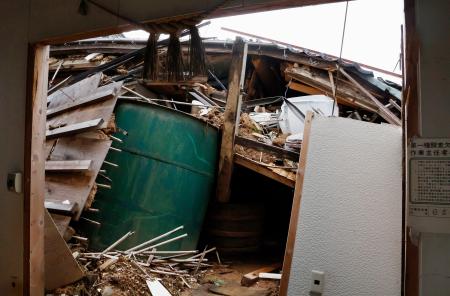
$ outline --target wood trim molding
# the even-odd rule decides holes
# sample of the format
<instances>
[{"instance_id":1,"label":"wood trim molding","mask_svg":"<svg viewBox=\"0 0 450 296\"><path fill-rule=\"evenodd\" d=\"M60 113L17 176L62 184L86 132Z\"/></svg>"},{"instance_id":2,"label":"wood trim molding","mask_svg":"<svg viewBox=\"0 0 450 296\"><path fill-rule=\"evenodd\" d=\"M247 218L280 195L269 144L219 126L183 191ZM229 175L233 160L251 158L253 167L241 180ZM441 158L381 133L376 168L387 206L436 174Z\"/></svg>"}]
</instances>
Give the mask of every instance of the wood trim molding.
<instances>
[{"instance_id":1,"label":"wood trim molding","mask_svg":"<svg viewBox=\"0 0 450 296\"><path fill-rule=\"evenodd\" d=\"M309 144L311 126L314 114L309 111L306 116L302 145L300 153L299 168L298 168L296 181L293 200L288 235L283 263L282 276L280 284L280 296L287 296L290 275L294 248L296 236L298 222L300 211L303 186L306 163Z\"/></svg>"},{"instance_id":2,"label":"wood trim molding","mask_svg":"<svg viewBox=\"0 0 450 296\"><path fill-rule=\"evenodd\" d=\"M45 163L44 151L47 95L49 46L36 44L29 47L28 70L25 135L24 176L24 226L23 287L23 295L44 295L44 280L45 276L44 263L44 227Z\"/></svg>"}]
</instances>

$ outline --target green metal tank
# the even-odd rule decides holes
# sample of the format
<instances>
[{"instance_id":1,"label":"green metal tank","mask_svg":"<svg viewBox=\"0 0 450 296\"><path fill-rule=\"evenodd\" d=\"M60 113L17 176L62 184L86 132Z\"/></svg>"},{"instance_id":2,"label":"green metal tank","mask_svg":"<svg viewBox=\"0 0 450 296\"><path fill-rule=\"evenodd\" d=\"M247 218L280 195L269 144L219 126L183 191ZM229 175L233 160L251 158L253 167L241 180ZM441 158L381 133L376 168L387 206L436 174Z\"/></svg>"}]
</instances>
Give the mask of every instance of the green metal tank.
<instances>
[{"instance_id":1,"label":"green metal tank","mask_svg":"<svg viewBox=\"0 0 450 296\"><path fill-rule=\"evenodd\" d=\"M186 232L189 236L160 248L166 250L187 250L196 248L209 199L214 189L217 161L218 161L219 133L217 129L187 114L155 104L121 101L116 108L116 120L117 126L127 132L127 136L118 132L115 136L121 139L124 143L113 142L113 146L122 150L121 152L110 150L106 160L119 166L115 167L104 164L102 168L107 170L107 175L112 181L112 189L99 188L92 207L101 210L96 213L89 213L88 218L100 222L101 226L95 227L91 225L85 233L90 239L90 249L101 250L108 246L129 231L137 232L120 245L120 249L129 248L184 224L185 229L170 237ZM108 184L108 181L99 176L96 182Z\"/></svg>"}]
</instances>

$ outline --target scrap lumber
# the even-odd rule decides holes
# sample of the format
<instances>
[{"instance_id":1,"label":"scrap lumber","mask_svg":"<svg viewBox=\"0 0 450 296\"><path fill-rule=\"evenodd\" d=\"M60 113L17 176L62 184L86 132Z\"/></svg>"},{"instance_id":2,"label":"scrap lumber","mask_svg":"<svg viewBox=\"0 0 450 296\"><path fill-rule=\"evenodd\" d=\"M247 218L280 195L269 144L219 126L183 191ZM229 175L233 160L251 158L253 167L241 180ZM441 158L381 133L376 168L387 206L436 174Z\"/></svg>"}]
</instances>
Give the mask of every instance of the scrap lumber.
<instances>
[{"instance_id":1,"label":"scrap lumber","mask_svg":"<svg viewBox=\"0 0 450 296\"><path fill-rule=\"evenodd\" d=\"M335 88L335 81L333 85L328 76L322 75L318 71L311 68L301 67L290 67L285 70L287 77L303 83L320 90L324 93L332 95ZM339 103L360 108L376 113L378 109L375 103L364 94L347 82L339 80L339 85L336 91L336 97Z\"/></svg>"},{"instance_id":2,"label":"scrap lumber","mask_svg":"<svg viewBox=\"0 0 450 296\"><path fill-rule=\"evenodd\" d=\"M68 136L71 135L99 128L103 122L104 122L102 118L98 118L91 120L72 124L50 130L47 130L46 134L46 138L49 139Z\"/></svg>"},{"instance_id":3,"label":"scrap lumber","mask_svg":"<svg viewBox=\"0 0 450 296\"><path fill-rule=\"evenodd\" d=\"M151 295L156 296L172 296L172 294L157 280L146 280L147 285L151 293Z\"/></svg>"},{"instance_id":4,"label":"scrap lumber","mask_svg":"<svg viewBox=\"0 0 450 296\"><path fill-rule=\"evenodd\" d=\"M230 197L230 185L233 167L234 147L234 139L236 131L236 122L239 122L240 104L241 106L243 84L245 77L245 72L247 53L247 44L242 40L244 39L237 37L233 48L232 59L229 74L229 82L227 100L224 116L225 120L223 126L221 145L219 160L218 175L216 193L216 197L219 202L228 202Z\"/></svg>"},{"instance_id":5,"label":"scrap lumber","mask_svg":"<svg viewBox=\"0 0 450 296\"><path fill-rule=\"evenodd\" d=\"M65 242L63 238L60 234L48 211L45 211L45 218L44 222L45 230L44 234L45 246L44 254L45 264L45 286L48 291L74 282L82 278L84 274Z\"/></svg>"},{"instance_id":6,"label":"scrap lumber","mask_svg":"<svg viewBox=\"0 0 450 296\"><path fill-rule=\"evenodd\" d=\"M48 172L62 172L60 173L69 172L81 172L88 171L90 168L92 164L92 160L62 160L64 161L56 160L49 160L51 161L46 161L45 166L45 171Z\"/></svg>"},{"instance_id":7,"label":"scrap lumber","mask_svg":"<svg viewBox=\"0 0 450 296\"><path fill-rule=\"evenodd\" d=\"M264 272L260 272L258 276L261 279L266 279L281 280L281 274L277 273L270 273Z\"/></svg>"},{"instance_id":8,"label":"scrap lumber","mask_svg":"<svg viewBox=\"0 0 450 296\"><path fill-rule=\"evenodd\" d=\"M76 100L76 98L84 97L96 91L101 79L102 73L98 73L94 75L71 85L64 88L58 90L49 95L47 99L48 103L48 109L53 109L62 105L72 102Z\"/></svg>"},{"instance_id":9,"label":"scrap lumber","mask_svg":"<svg viewBox=\"0 0 450 296\"><path fill-rule=\"evenodd\" d=\"M67 216L71 216L78 210L78 206L76 202L71 202L68 200L63 201L53 200L45 200L44 204L46 209L50 212L52 213L59 214Z\"/></svg>"},{"instance_id":10,"label":"scrap lumber","mask_svg":"<svg viewBox=\"0 0 450 296\"><path fill-rule=\"evenodd\" d=\"M111 145L112 141L108 139L88 138L83 135L61 138L56 143L51 140L46 142L46 146L52 146L53 150L46 148L46 151L52 151L46 158L50 161L54 161L70 159L90 159L92 162L89 170L73 174L62 174L54 173L45 175L46 200L63 202L68 200L72 203L78 204L78 208L75 213L74 219L78 220L81 214L95 185L95 180Z\"/></svg>"},{"instance_id":11,"label":"scrap lumber","mask_svg":"<svg viewBox=\"0 0 450 296\"><path fill-rule=\"evenodd\" d=\"M290 178L286 176L278 174L271 169L260 164L239 154L235 154L234 158L234 162L239 165L265 176L280 183L293 188L295 187L295 177Z\"/></svg>"},{"instance_id":12,"label":"scrap lumber","mask_svg":"<svg viewBox=\"0 0 450 296\"><path fill-rule=\"evenodd\" d=\"M392 124L401 125L401 120L393 113L388 109L377 99L368 91L351 76L343 69L339 67L339 71L351 82L361 91L373 101L379 109L379 114L388 122Z\"/></svg>"},{"instance_id":13,"label":"scrap lumber","mask_svg":"<svg viewBox=\"0 0 450 296\"><path fill-rule=\"evenodd\" d=\"M260 151L274 154L275 155L280 158L283 158L295 161L298 161L299 157L299 153L294 151L287 150L273 145L270 145L250 139L240 136L236 136L235 139L235 144L240 145Z\"/></svg>"},{"instance_id":14,"label":"scrap lumber","mask_svg":"<svg viewBox=\"0 0 450 296\"><path fill-rule=\"evenodd\" d=\"M259 274L262 273L268 273L280 268L282 264L278 263L276 263L266 266L262 267L254 271L248 273L243 276L241 280L241 285L244 286L250 286L254 284L259 278Z\"/></svg>"},{"instance_id":15,"label":"scrap lumber","mask_svg":"<svg viewBox=\"0 0 450 296\"><path fill-rule=\"evenodd\" d=\"M96 92L92 93L87 96L81 98L77 98L75 101L71 101L57 107L47 110L47 118L54 116L85 105L97 103L106 100L110 99L116 96L118 90L116 84L108 84L108 85L98 88Z\"/></svg>"},{"instance_id":16,"label":"scrap lumber","mask_svg":"<svg viewBox=\"0 0 450 296\"><path fill-rule=\"evenodd\" d=\"M112 117L113 112L116 104L118 95L118 90L111 97L110 99L106 100L97 101L96 103L88 104L83 104L79 106L72 108L49 118L47 118L47 129L49 129L53 126L70 125L81 122L88 121L95 119L101 118L103 121L99 128L103 129L108 127L108 123ZM123 82L116 82L100 88L92 94L109 89L115 89L120 90ZM79 101L77 99L75 102Z\"/></svg>"}]
</instances>

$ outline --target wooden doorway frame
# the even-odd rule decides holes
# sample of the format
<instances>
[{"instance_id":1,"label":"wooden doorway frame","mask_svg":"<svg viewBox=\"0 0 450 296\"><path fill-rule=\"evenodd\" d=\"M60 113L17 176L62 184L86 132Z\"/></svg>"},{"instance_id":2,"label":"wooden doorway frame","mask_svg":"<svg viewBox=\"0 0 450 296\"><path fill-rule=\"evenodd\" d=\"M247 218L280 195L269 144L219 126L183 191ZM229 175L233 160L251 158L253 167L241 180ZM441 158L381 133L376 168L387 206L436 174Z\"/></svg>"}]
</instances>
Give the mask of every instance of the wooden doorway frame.
<instances>
[{"instance_id":1,"label":"wooden doorway frame","mask_svg":"<svg viewBox=\"0 0 450 296\"><path fill-rule=\"evenodd\" d=\"M44 152L48 77L49 46L42 44L29 45L28 56L27 89L25 134L24 177L24 223L23 240L24 244L23 263L23 295L43 295L44 291L44 279L45 275L44 264L44 206L45 184L45 163Z\"/></svg>"}]
</instances>

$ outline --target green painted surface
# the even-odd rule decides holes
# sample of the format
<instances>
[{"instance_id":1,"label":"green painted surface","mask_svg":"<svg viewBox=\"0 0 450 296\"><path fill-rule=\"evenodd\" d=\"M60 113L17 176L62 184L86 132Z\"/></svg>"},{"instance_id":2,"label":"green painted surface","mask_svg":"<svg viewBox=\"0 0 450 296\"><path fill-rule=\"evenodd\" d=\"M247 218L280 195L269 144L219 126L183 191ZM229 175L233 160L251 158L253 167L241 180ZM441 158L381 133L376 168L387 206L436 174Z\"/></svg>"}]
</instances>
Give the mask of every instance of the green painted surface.
<instances>
[{"instance_id":1,"label":"green painted surface","mask_svg":"<svg viewBox=\"0 0 450 296\"><path fill-rule=\"evenodd\" d=\"M184 232L188 233L188 237L176 242L168 244L163 250L195 249L197 244L209 199L214 189L218 151L219 134L216 129L190 116L161 106L129 102L121 102L116 109L116 118L117 126L128 132L128 136L118 133L114 136L122 139L123 143L113 142L113 146L122 150L122 152L110 151L107 157L108 161L119 165L118 169L105 164L102 167L107 170L107 176L112 179L112 190L99 188L92 207L100 209L100 213L91 213L89 217L103 224L95 230L90 226L87 234L90 240L90 248L99 250L106 247L131 230L137 233L120 245L120 249L128 248L150 239L181 225L185 226ZM109 183L104 178L98 177L98 183Z\"/></svg>"}]
</instances>

